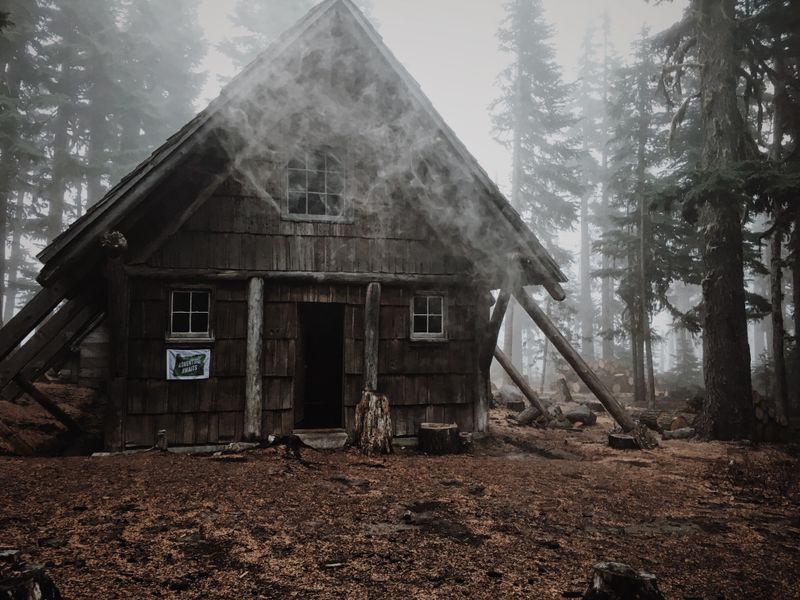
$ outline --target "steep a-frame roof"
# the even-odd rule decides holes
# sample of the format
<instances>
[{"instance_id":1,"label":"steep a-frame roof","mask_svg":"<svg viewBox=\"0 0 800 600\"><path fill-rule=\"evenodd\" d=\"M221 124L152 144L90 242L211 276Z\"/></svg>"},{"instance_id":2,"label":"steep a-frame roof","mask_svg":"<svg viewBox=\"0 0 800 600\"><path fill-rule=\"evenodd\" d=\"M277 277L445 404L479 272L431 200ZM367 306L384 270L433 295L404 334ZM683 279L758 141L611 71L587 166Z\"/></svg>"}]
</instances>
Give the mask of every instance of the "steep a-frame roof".
<instances>
[{"instance_id":1,"label":"steep a-frame roof","mask_svg":"<svg viewBox=\"0 0 800 600\"><path fill-rule=\"evenodd\" d=\"M107 193L105 197L40 253L39 258L44 264L39 280L46 285L64 265L78 260L88 251L96 247L99 237L116 226L124 217L136 207L179 165L199 147L222 117L225 108L250 93L261 72L287 51L325 17L337 9L347 11L378 53L399 78L418 109L424 112L438 130L450 149L474 180L485 200L494 206L495 211L506 223L516 240L516 249L529 270L556 296L562 295L558 283L566 281L564 274L471 154L435 109L419 85L387 47L378 33L351 0L326 0L314 8L231 81L214 101Z\"/></svg>"}]
</instances>

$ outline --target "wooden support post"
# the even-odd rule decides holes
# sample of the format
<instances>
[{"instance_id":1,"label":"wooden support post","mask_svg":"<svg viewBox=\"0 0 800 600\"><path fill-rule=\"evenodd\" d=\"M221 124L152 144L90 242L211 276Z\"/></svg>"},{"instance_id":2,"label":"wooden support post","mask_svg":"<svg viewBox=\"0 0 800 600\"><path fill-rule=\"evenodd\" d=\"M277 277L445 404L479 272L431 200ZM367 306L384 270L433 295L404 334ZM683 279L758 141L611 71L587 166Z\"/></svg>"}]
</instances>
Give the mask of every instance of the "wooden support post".
<instances>
[{"instance_id":1,"label":"wooden support post","mask_svg":"<svg viewBox=\"0 0 800 600\"><path fill-rule=\"evenodd\" d=\"M65 329L74 328L79 328L94 318L99 311L93 296L95 292L91 292L69 301L49 318L26 343L3 361L0 365L0 389L4 388L44 350L55 339L59 339Z\"/></svg>"},{"instance_id":2,"label":"wooden support post","mask_svg":"<svg viewBox=\"0 0 800 600\"><path fill-rule=\"evenodd\" d=\"M371 282L367 288L365 307L364 378L364 388L362 396L355 409L355 430L356 444L365 454L392 452L393 429L391 419L389 400L386 396L377 392L378 382L379 324L381 293L381 283Z\"/></svg>"},{"instance_id":3,"label":"wooden support post","mask_svg":"<svg viewBox=\"0 0 800 600\"><path fill-rule=\"evenodd\" d=\"M108 257L106 264L107 302L107 310L111 349L109 369L108 403L105 419L105 437L104 444L107 450L122 451L125 445L125 424L127 409L128 341L130 312L130 293L129 278L125 272L122 256L113 255Z\"/></svg>"},{"instance_id":4,"label":"wooden support post","mask_svg":"<svg viewBox=\"0 0 800 600\"><path fill-rule=\"evenodd\" d=\"M48 316L53 309L65 298L68 288L61 284L42 289L9 321L0 330L0 359L4 358L11 353L18 344L43 320Z\"/></svg>"},{"instance_id":5,"label":"wooden support post","mask_svg":"<svg viewBox=\"0 0 800 600\"><path fill-rule=\"evenodd\" d=\"M32 382L18 374L14 379L15 383L46 411L67 428L69 432L76 435L81 433L81 429L75 420L70 416L55 402L46 394L35 386Z\"/></svg>"},{"instance_id":6,"label":"wooden support post","mask_svg":"<svg viewBox=\"0 0 800 600\"><path fill-rule=\"evenodd\" d=\"M551 419L549 414L543 405L538 395L530 386L525 378L513 365L506 355L497 347L494 348L494 356L523 394L534 407L539 410L546 423L549 423Z\"/></svg>"},{"instance_id":7,"label":"wooden support post","mask_svg":"<svg viewBox=\"0 0 800 600\"><path fill-rule=\"evenodd\" d=\"M264 280L260 278L251 278L248 284L248 306L246 360L246 390L244 420L244 431L245 441L256 442L260 441L262 436L263 383L262 367L263 351L264 305Z\"/></svg>"},{"instance_id":8,"label":"wooden support post","mask_svg":"<svg viewBox=\"0 0 800 600\"><path fill-rule=\"evenodd\" d=\"M633 419L622 406L561 333L556 326L533 300L523 287L519 287L515 292L514 296L540 329L572 367L580 378L595 395L609 413L625 432L633 431L636 425Z\"/></svg>"},{"instance_id":9,"label":"wooden support post","mask_svg":"<svg viewBox=\"0 0 800 600\"><path fill-rule=\"evenodd\" d=\"M14 452L19 455L24 456L31 456L35 453L34 449L11 428L5 424L1 419L0 421L0 437L6 439Z\"/></svg>"},{"instance_id":10,"label":"wooden support post","mask_svg":"<svg viewBox=\"0 0 800 600\"><path fill-rule=\"evenodd\" d=\"M83 319L85 315L83 311L57 336L50 340L18 374L31 382L35 382L51 368L58 368L68 360L73 348L103 320L106 314L98 309L96 315L88 320ZM25 392L12 380L2 391L2 397L10 402L14 402Z\"/></svg>"},{"instance_id":11,"label":"wooden support post","mask_svg":"<svg viewBox=\"0 0 800 600\"><path fill-rule=\"evenodd\" d=\"M502 291L498 297L491 315L489 323L483 340L482 341L480 365L483 370L488 372L490 368L493 355L497 344L497 340L510 299L510 293L506 291Z\"/></svg>"},{"instance_id":12,"label":"wooden support post","mask_svg":"<svg viewBox=\"0 0 800 600\"><path fill-rule=\"evenodd\" d=\"M379 323L381 292L381 284L373 282L368 285L365 306L365 332L364 355L364 391L375 392L378 387L378 363L379 341Z\"/></svg>"}]
</instances>

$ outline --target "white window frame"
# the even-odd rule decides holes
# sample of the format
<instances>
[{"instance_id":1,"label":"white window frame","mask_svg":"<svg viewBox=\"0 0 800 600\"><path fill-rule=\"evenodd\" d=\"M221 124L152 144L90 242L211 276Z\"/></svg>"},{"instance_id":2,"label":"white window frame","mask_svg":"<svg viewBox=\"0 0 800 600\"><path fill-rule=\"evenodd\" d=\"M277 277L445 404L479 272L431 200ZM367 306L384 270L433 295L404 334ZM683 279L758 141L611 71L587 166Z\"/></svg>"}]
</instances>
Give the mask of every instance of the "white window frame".
<instances>
[{"instance_id":1,"label":"white window frame","mask_svg":"<svg viewBox=\"0 0 800 600\"><path fill-rule=\"evenodd\" d=\"M300 150L287 161L285 171L285 190L282 213L283 219L298 221L346 222L352 221L349 210L350 208L347 199L347 185L348 181L346 161L342 157L344 153L340 152L335 152L330 148L322 146L311 150ZM292 172L304 172L306 176L305 192L306 196L306 213L294 213L290 211L290 196L292 192L290 185ZM309 192L309 174L321 172L309 169L309 160L312 154L320 154L325 156L325 164L322 172L325 176L325 192ZM326 214L322 215L308 214L308 196L315 193L320 194L325 202ZM340 175L342 182L341 193L328 193L328 174L335 174ZM339 195L340 201L340 211L338 215L327 214L328 204L328 197ZM329 158L333 158L339 165L339 169L329 169ZM291 167L292 162L302 160L305 168L301 169Z\"/></svg>"},{"instance_id":2,"label":"white window frame","mask_svg":"<svg viewBox=\"0 0 800 600\"><path fill-rule=\"evenodd\" d=\"M425 291L423 292L415 292L412 296L409 304L410 326L410 339L416 341L447 341L447 294L437 291ZM424 315L429 320L431 316L439 316L434 313L430 313L430 298L437 298L441 299L441 315L442 323L441 332L415 332L415 317ZM416 313L414 304L417 298L426 298L426 313ZM429 321L426 327L429 329Z\"/></svg>"},{"instance_id":3,"label":"white window frame","mask_svg":"<svg viewBox=\"0 0 800 600\"><path fill-rule=\"evenodd\" d=\"M167 338L173 340L200 340L207 341L212 339L212 325L211 321L213 309L213 297L212 290L208 288L195 288L187 286L188 287L177 287L170 289L168 334ZM190 299L189 311L179 311L180 314L189 314L189 328L191 329L192 314L207 314L207 328L205 332L178 332L174 331L173 323L175 314L174 305L174 297L176 293L190 293ZM192 294L205 293L208 299L207 311L192 311Z\"/></svg>"}]
</instances>

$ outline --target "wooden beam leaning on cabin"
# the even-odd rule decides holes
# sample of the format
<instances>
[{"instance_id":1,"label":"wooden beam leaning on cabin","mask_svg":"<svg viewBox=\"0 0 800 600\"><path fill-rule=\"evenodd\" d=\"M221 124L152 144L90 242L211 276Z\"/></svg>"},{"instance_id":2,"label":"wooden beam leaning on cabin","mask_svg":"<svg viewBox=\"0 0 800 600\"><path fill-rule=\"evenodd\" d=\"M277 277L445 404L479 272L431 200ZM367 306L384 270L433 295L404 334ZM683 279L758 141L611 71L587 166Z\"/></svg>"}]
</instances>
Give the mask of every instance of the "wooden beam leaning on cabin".
<instances>
[{"instance_id":1,"label":"wooden beam leaning on cabin","mask_svg":"<svg viewBox=\"0 0 800 600\"><path fill-rule=\"evenodd\" d=\"M491 315L488 326L480 342L480 366L481 370L488 372L490 368L494 350L497 345L497 341L502 324L510 301L511 293L507 290L502 290L498 296Z\"/></svg>"},{"instance_id":2,"label":"wooden beam leaning on cabin","mask_svg":"<svg viewBox=\"0 0 800 600\"><path fill-rule=\"evenodd\" d=\"M544 419L545 423L549 423L552 418L542 403L538 395L530 386L526 379L513 365L507 356L501 351L499 347L495 346L493 355L508 374L527 400L538 410Z\"/></svg>"},{"instance_id":3,"label":"wooden beam leaning on cabin","mask_svg":"<svg viewBox=\"0 0 800 600\"><path fill-rule=\"evenodd\" d=\"M5 359L29 334L38 324L42 322L67 295L74 285L65 283L60 283L51 287L43 288L9 321L0 329L0 360Z\"/></svg>"},{"instance_id":4,"label":"wooden beam leaning on cabin","mask_svg":"<svg viewBox=\"0 0 800 600\"><path fill-rule=\"evenodd\" d=\"M52 340L58 338L67 327L77 331L93 320L102 309L98 301L96 289L90 289L68 302L52 314L28 341L0 363L0 390L9 385L16 376L41 355L42 351L49 346L54 354L61 348L52 348L50 344ZM52 356L44 356L45 361ZM70 339L64 342L69 343Z\"/></svg>"},{"instance_id":5,"label":"wooden beam leaning on cabin","mask_svg":"<svg viewBox=\"0 0 800 600\"><path fill-rule=\"evenodd\" d=\"M247 339L246 344L246 369L244 427L245 441L256 442L262 440L263 388L262 361L263 355L264 305L264 280L260 278L251 278L248 283Z\"/></svg>"},{"instance_id":6,"label":"wooden beam leaning on cabin","mask_svg":"<svg viewBox=\"0 0 800 600\"><path fill-rule=\"evenodd\" d=\"M535 302L523 287L519 285L514 293L514 297L575 371L580 378L594 394L609 413L625 432L632 432L636 427L636 423L630 415L611 393L545 313Z\"/></svg>"},{"instance_id":7,"label":"wooden beam leaning on cabin","mask_svg":"<svg viewBox=\"0 0 800 600\"><path fill-rule=\"evenodd\" d=\"M63 329L59 335L51 339L18 374L30 381L35 382L51 368L57 368L64 363L75 350L75 346L99 324L106 315L101 311L88 321L80 314ZM14 403L25 391L13 381L2 389L2 398Z\"/></svg>"}]
</instances>

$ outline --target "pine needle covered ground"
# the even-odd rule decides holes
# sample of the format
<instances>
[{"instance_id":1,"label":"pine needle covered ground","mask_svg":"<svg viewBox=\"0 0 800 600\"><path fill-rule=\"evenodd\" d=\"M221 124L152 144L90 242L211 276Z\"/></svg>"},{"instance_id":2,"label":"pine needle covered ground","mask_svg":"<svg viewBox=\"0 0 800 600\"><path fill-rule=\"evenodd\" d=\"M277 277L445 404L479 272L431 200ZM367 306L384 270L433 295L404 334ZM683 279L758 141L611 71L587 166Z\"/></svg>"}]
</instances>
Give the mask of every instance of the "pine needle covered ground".
<instances>
[{"instance_id":1,"label":"pine needle covered ground","mask_svg":"<svg viewBox=\"0 0 800 600\"><path fill-rule=\"evenodd\" d=\"M492 437L481 442L472 454L435 458L401 450L386 459L366 459L353 451L326 453L304 450L304 464L276 449L214 457L191 457L157 453L99 458L0 458L0 546L20 548L27 559L43 564L67 598L282 598L287 597L524 598L560 598L584 591L591 566L601 560L618 560L655 573L668 598L800 598L800 522L797 454L787 447L749 447L735 444L668 442L653 452L612 451L603 442L608 420L582 432L544 431L508 427L502 410L492 415Z\"/></svg>"}]
</instances>

